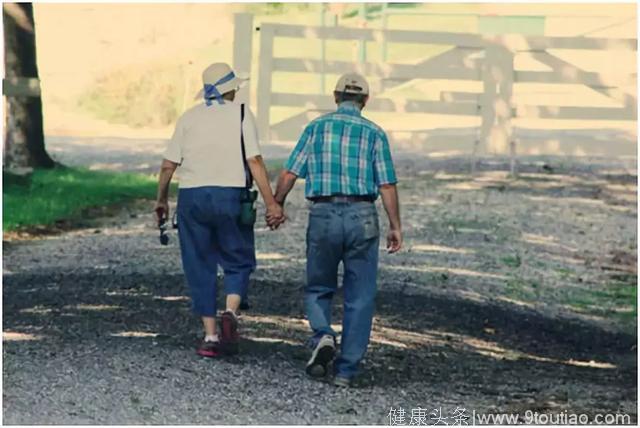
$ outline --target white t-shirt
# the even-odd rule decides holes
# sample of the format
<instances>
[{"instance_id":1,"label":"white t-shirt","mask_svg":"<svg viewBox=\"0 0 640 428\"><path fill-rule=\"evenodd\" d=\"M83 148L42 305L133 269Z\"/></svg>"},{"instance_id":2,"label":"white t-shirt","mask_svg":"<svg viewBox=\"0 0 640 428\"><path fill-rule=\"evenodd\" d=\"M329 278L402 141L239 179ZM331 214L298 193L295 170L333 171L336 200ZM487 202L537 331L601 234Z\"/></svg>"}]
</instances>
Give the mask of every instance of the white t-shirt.
<instances>
[{"instance_id":1,"label":"white t-shirt","mask_svg":"<svg viewBox=\"0 0 640 428\"><path fill-rule=\"evenodd\" d=\"M240 128L241 116L240 104L226 101L223 105L214 102L210 107L203 103L188 110L179 118L173 135L164 154L165 159L180 164L179 170L180 188L189 188L206 186L245 187L245 175L242 157ZM246 159L261 155L254 116L246 104L243 126Z\"/></svg>"}]
</instances>

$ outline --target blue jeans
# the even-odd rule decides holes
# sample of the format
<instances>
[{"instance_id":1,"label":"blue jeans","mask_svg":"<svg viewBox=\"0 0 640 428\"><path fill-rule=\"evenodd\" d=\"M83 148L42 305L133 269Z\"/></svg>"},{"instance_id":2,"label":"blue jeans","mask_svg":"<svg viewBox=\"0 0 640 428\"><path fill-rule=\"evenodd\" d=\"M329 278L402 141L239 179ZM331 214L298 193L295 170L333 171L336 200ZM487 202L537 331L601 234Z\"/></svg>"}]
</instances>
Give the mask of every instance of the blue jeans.
<instances>
[{"instance_id":1,"label":"blue jeans","mask_svg":"<svg viewBox=\"0 0 640 428\"><path fill-rule=\"evenodd\" d=\"M251 263L252 267L251 269L251 273L255 272L256 267L255 242L254 226L241 225L241 231L244 237L244 242L249 246L249 250L251 254ZM244 291L241 297L243 302L248 302L248 285Z\"/></svg>"},{"instance_id":2,"label":"blue jeans","mask_svg":"<svg viewBox=\"0 0 640 428\"><path fill-rule=\"evenodd\" d=\"M225 274L225 290L227 294L245 295L249 280L249 276L255 265L255 255L251 243L246 241L251 237L239 223L241 188L207 186L195 188L180 189L177 208L179 237L183 267L191 293L193 311L200 316L212 317L216 315L217 264L221 265Z\"/></svg>"},{"instance_id":3,"label":"blue jeans","mask_svg":"<svg viewBox=\"0 0 640 428\"><path fill-rule=\"evenodd\" d=\"M328 334L335 337L336 333L331 327L331 305L333 296L337 288L338 265L342 260L344 267L344 314L342 328L341 353L335 364L337 375L350 378L357 374L359 365L368 347L375 304L379 238L379 225L375 203L365 202L353 203L316 203L311 207L307 232L307 283L305 291L305 310L316 340L323 335Z\"/></svg>"}]
</instances>

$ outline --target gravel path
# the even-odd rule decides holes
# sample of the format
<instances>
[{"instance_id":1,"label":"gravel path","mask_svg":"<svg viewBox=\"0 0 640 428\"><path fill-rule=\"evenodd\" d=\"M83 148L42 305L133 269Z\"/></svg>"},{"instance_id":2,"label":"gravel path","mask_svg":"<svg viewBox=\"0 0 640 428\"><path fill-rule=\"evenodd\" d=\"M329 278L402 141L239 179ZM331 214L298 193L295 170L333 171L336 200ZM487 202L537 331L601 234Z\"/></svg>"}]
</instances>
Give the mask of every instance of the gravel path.
<instances>
[{"instance_id":1,"label":"gravel path","mask_svg":"<svg viewBox=\"0 0 640 428\"><path fill-rule=\"evenodd\" d=\"M175 233L168 247L159 246L149 213L149 201L123 208L116 216L98 220L80 230L34 239L4 243L3 411L5 424L296 424L387 423L390 409L439 408L449 418L457 407L476 412L551 413L627 413L637 422L637 392L636 323L624 324L617 313L629 310L609 298L578 307L570 303L610 288L613 274L630 281L637 251L636 175L623 166L594 162L578 165L523 164L520 180L506 179L503 164L483 163L475 181L464 174L465 160L420 161L398 160L407 249L397 256L381 255L378 306L370 350L358 388L343 390L305 378L303 370L308 351L302 345L308 334L301 303L304 274L304 233L306 209L300 184L289 198L291 222L275 234L258 224L257 243L259 266L250 289L253 308L241 317L243 339L241 356L213 361L196 357L193 348L201 328L190 312ZM339 325L342 310L337 303L334 312Z\"/></svg>"}]
</instances>

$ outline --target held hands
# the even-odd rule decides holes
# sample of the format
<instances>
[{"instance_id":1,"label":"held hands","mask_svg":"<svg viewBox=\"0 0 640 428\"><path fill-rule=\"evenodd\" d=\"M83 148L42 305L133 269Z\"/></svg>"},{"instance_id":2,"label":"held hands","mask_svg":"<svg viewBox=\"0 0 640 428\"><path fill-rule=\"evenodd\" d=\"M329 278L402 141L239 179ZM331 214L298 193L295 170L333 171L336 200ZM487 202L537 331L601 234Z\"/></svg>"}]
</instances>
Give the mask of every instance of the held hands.
<instances>
[{"instance_id":1,"label":"held hands","mask_svg":"<svg viewBox=\"0 0 640 428\"><path fill-rule=\"evenodd\" d=\"M280 225L284 223L286 219L282 205L277 203L274 203L266 207L265 219L270 229L273 230L277 229Z\"/></svg>"},{"instance_id":2,"label":"held hands","mask_svg":"<svg viewBox=\"0 0 640 428\"><path fill-rule=\"evenodd\" d=\"M401 249L402 243L402 233L400 229L390 229L387 235L387 246L386 246L388 253L394 253Z\"/></svg>"}]
</instances>

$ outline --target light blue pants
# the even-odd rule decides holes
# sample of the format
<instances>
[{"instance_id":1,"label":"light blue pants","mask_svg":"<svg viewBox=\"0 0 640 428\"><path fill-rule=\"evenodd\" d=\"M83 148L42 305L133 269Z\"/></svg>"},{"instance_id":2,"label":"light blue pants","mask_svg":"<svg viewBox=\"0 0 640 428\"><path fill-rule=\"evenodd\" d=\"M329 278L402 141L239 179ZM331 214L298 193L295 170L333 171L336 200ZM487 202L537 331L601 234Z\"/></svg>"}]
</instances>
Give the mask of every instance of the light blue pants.
<instances>
[{"instance_id":1,"label":"light blue pants","mask_svg":"<svg viewBox=\"0 0 640 428\"><path fill-rule=\"evenodd\" d=\"M245 295L249 280L249 276L255 265L255 256L252 243L247 241L250 237L239 223L241 188L207 186L195 188L180 189L177 208L179 235L183 267L191 294L193 311L200 316L212 317L216 315L216 298L217 268L218 263L222 266L225 276L225 290L227 294Z\"/></svg>"},{"instance_id":2,"label":"light blue pants","mask_svg":"<svg viewBox=\"0 0 640 428\"><path fill-rule=\"evenodd\" d=\"M341 353L335 365L338 376L350 378L357 374L359 365L368 347L375 304L379 238L379 227L377 211L374 203L366 202L352 203L316 203L311 207L307 232L307 283L305 291L305 310L316 341L324 334L337 335L331 327L331 305L333 296L337 288L338 265L342 260L344 267L344 314L342 328Z\"/></svg>"}]
</instances>

